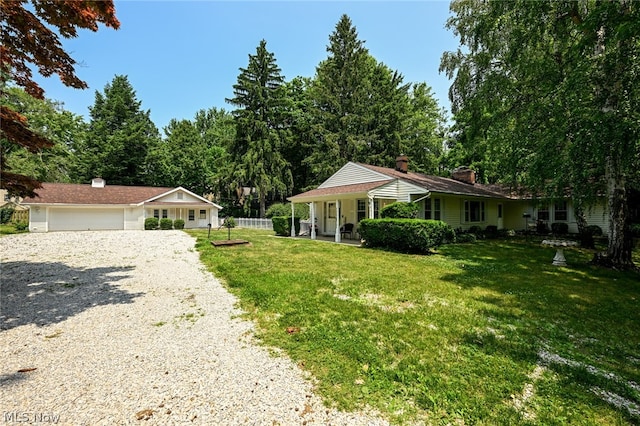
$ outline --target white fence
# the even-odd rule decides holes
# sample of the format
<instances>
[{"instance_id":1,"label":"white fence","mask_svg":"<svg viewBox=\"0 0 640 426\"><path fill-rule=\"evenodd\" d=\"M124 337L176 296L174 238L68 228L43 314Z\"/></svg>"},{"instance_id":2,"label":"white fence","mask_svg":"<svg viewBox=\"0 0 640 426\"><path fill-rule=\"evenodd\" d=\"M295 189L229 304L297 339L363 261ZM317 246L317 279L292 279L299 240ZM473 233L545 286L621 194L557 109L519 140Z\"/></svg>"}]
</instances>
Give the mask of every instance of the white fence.
<instances>
[{"instance_id":1,"label":"white fence","mask_svg":"<svg viewBox=\"0 0 640 426\"><path fill-rule=\"evenodd\" d=\"M235 218L236 226L243 228L264 229L271 230L273 229L272 219L252 218Z\"/></svg>"}]
</instances>

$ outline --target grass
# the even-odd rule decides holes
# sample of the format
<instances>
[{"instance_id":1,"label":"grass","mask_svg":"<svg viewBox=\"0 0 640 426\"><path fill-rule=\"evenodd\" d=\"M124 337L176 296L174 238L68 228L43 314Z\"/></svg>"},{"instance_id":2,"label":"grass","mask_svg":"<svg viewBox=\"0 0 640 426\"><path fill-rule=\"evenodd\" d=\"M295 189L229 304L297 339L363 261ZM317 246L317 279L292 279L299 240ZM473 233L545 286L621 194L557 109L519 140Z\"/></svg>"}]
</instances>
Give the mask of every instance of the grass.
<instances>
[{"instance_id":1,"label":"grass","mask_svg":"<svg viewBox=\"0 0 640 426\"><path fill-rule=\"evenodd\" d=\"M22 230L17 230L14 224L9 223L7 224L0 224L0 236L13 234L24 233L29 232L28 229Z\"/></svg>"},{"instance_id":2,"label":"grass","mask_svg":"<svg viewBox=\"0 0 640 426\"><path fill-rule=\"evenodd\" d=\"M274 237L272 232L236 229L233 236L249 240L253 245L215 248L208 242L206 232L193 231L202 260L238 297L247 317L258 323L258 337L268 346L280 348L317 379L317 389L329 404L348 410L371 406L395 424L540 424L617 425L640 422L640 315L638 311L640 295L640 275L634 272L618 272L587 265L592 253L575 249L565 251L569 267L551 266L554 250L532 241L500 240L445 246L432 256L415 256L307 240ZM224 239L227 231L213 232L210 239ZM634 261L640 263L637 250Z\"/></svg>"}]
</instances>

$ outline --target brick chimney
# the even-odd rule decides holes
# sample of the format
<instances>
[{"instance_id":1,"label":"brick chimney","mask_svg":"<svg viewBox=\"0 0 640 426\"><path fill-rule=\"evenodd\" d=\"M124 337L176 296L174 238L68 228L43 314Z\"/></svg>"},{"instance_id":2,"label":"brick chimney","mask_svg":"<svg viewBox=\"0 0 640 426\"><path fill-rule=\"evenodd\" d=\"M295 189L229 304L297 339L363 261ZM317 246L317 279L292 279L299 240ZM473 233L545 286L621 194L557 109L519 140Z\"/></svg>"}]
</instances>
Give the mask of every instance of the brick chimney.
<instances>
[{"instance_id":1,"label":"brick chimney","mask_svg":"<svg viewBox=\"0 0 640 426\"><path fill-rule=\"evenodd\" d=\"M458 181L469 184L475 184L475 171L466 166L461 166L457 168L452 172L452 178Z\"/></svg>"},{"instance_id":2,"label":"brick chimney","mask_svg":"<svg viewBox=\"0 0 640 426\"><path fill-rule=\"evenodd\" d=\"M401 155L396 158L396 165L395 170L396 170L403 173L407 173L408 171L408 157L405 155Z\"/></svg>"}]
</instances>

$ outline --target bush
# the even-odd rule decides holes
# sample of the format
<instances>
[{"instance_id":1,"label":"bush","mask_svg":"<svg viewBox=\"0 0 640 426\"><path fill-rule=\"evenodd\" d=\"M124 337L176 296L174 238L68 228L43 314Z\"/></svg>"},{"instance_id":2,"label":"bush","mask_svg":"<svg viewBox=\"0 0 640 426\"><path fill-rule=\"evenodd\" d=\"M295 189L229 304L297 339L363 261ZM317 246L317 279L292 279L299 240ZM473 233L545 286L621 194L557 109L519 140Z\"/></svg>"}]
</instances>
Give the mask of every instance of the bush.
<instances>
[{"instance_id":1,"label":"bush","mask_svg":"<svg viewBox=\"0 0 640 426\"><path fill-rule=\"evenodd\" d=\"M277 235L282 236L290 236L291 232L291 217L282 216L272 217L273 229ZM298 235L300 231L300 218L294 218L295 234Z\"/></svg>"},{"instance_id":2,"label":"bush","mask_svg":"<svg viewBox=\"0 0 640 426\"><path fill-rule=\"evenodd\" d=\"M568 234L568 232L569 228L567 223L562 222L558 222L556 223L552 223L551 227L553 234L558 235L564 235Z\"/></svg>"},{"instance_id":3,"label":"bush","mask_svg":"<svg viewBox=\"0 0 640 426\"><path fill-rule=\"evenodd\" d=\"M173 225L173 221L171 219L167 218L163 218L159 221L160 229L165 230L171 230Z\"/></svg>"},{"instance_id":4,"label":"bush","mask_svg":"<svg viewBox=\"0 0 640 426\"><path fill-rule=\"evenodd\" d=\"M380 218L401 218L412 219L417 218L419 210L419 205L415 203L403 202L396 202L384 207L380 212Z\"/></svg>"},{"instance_id":5,"label":"bush","mask_svg":"<svg viewBox=\"0 0 640 426\"><path fill-rule=\"evenodd\" d=\"M487 238L497 238L499 235L498 229L496 225L488 225L485 229L484 233Z\"/></svg>"},{"instance_id":6,"label":"bush","mask_svg":"<svg viewBox=\"0 0 640 426\"><path fill-rule=\"evenodd\" d=\"M291 216L291 204L289 203L286 204L282 203L272 204L266 211L265 214L266 218L271 218L279 216L284 217ZM310 213L308 204L304 203L295 203L294 206L294 216L301 219L307 219L310 217Z\"/></svg>"},{"instance_id":7,"label":"bush","mask_svg":"<svg viewBox=\"0 0 640 426\"><path fill-rule=\"evenodd\" d=\"M20 222L16 222L14 226L17 231L24 231L28 229L29 228L29 224L28 223L23 221L18 221Z\"/></svg>"},{"instance_id":8,"label":"bush","mask_svg":"<svg viewBox=\"0 0 640 426\"><path fill-rule=\"evenodd\" d=\"M460 234L456 236L456 242L459 243L475 243L477 240L476 235L471 233L463 233L465 234Z\"/></svg>"},{"instance_id":9,"label":"bush","mask_svg":"<svg viewBox=\"0 0 640 426\"><path fill-rule=\"evenodd\" d=\"M230 216L229 216L225 218L223 222L223 227L230 229L231 228L235 228L236 226L235 220L234 217Z\"/></svg>"},{"instance_id":10,"label":"bush","mask_svg":"<svg viewBox=\"0 0 640 426\"><path fill-rule=\"evenodd\" d=\"M549 229L547 224L546 223L542 221L538 221L536 224L536 232L539 234L547 234L549 233Z\"/></svg>"},{"instance_id":11,"label":"bush","mask_svg":"<svg viewBox=\"0 0 640 426\"><path fill-rule=\"evenodd\" d=\"M631 224L630 229L631 227L631 232L634 237L640 238L640 223L634 223L636 224ZM601 229L600 232L602 232Z\"/></svg>"},{"instance_id":12,"label":"bush","mask_svg":"<svg viewBox=\"0 0 640 426\"><path fill-rule=\"evenodd\" d=\"M0 224L5 224L9 222L14 212L14 208L10 207L4 207L0 209Z\"/></svg>"},{"instance_id":13,"label":"bush","mask_svg":"<svg viewBox=\"0 0 640 426\"><path fill-rule=\"evenodd\" d=\"M455 242L455 232L449 225L441 221L414 219L388 219L365 219L360 222L358 231L364 241L364 245L368 247L380 247L402 252L413 253L429 253L431 249L446 243Z\"/></svg>"},{"instance_id":14,"label":"bush","mask_svg":"<svg viewBox=\"0 0 640 426\"><path fill-rule=\"evenodd\" d=\"M159 220L154 217L150 217L145 219L144 228L146 230L152 230L157 229L159 224Z\"/></svg>"},{"instance_id":15,"label":"bush","mask_svg":"<svg viewBox=\"0 0 640 426\"><path fill-rule=\"evenodd\" d=\"M603 231L602 230L599 226L595 225L590 225L586 227L585 231L592 236L601 236L603 235Z\"/></svg>"},{"instance_id":16,"label":"bush","mask_svg":"<svg viewBox=\"0 0 640 426\"><path fill-rule=\"evenodd\" d=\"M468 230L468 232L474 234L479 235L483 232L481 227L477 225L472 225Z\"/></svg>"},{"instance_id":17,"label":"bush","mask_svg":"<svg viewBox=\"0 0 640 426\"><path fill-rule=\"evenodd\" d=\"M174 230L175 229L184 229L185 221L181 219L176 219L173 223Z\"/></svg>"}]
</instances>

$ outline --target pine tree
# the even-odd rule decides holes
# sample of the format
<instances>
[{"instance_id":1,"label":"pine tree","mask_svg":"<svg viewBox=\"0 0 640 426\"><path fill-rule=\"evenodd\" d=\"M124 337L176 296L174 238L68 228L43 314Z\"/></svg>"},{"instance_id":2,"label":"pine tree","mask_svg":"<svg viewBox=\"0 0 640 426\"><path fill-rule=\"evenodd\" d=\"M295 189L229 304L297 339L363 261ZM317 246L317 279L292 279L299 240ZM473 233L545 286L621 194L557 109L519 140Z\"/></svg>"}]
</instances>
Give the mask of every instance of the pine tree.
<instances>
[{"instance_id":1,"label":"pine tree","mask_svg":"<svg viewBox=\"0 0 640 426\"><path fill-rule=\"evenodd\" d=\"M103 94L96 91L94 104L90 109L90 121L86 141L78 146L77 152L80 160L78 175L85 181L97 176L101 177L111 184L130 185L145 185L152 181L147 165L148 153L159 142L159 133L149 116L149 111L141 111L141 102L137 100L135 92L126 76L116 76L111 83L106 85Z\"/></svg>"},{"instance_id":2,"label":"pine tree","mask_svg":"<svg viewBox=\"0 0 640 426\"><path fill-rule=\"evenodd\" d=\"M234 97L226 101L238 108L233 113L236 124L236 136L228 151L234 168L232 173L234 185L238 188L247 187L254 188L260 204L260 217L265 217L267 197L271 195L286 193L292 187L292 178L290 169L282 153L285 130L283 77L273 54L266 49L266 41L262 40L256 50L256 55L249 55L249 62L247 68L242 68L234 88Z\"/></svg>"}]
</instances>

